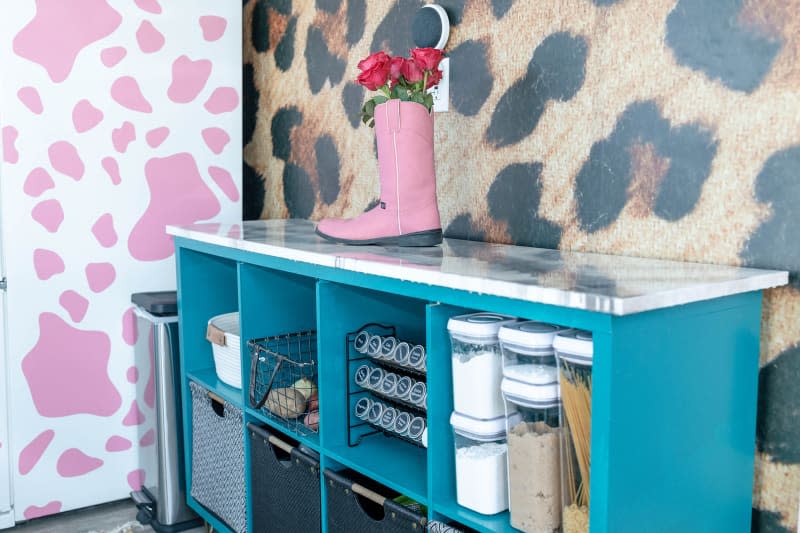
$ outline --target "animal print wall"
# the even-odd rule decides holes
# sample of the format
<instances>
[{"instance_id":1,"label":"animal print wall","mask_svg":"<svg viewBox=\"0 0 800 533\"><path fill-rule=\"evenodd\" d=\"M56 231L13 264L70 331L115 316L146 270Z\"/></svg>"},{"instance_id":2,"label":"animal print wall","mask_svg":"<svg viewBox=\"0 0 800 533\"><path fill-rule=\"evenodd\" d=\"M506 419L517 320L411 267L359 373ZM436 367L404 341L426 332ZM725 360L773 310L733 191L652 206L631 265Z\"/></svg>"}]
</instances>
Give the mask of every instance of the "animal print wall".
<instances>
[{"instance_id":1,"label":"animal print wall","mask_svg":"<svg viewBox=\"0 0 800 533\"><path fill-rule=\"evenodd\" d=\"M800 244L800 3L796 0L440 0L454 24L446 51L451 59L450 111L435 116L439 205L447 236L553 248L791 270L792 286L767 292L764 306L753 528L765 532L795 531L800 482ZM366 93L352 82L358 60L375 50L404 53L411 47L410 22L421 0L251 0L244 2L244 209L246 218L352 216L365 209L378 195L372 131L358 123L356 115Z\"/></svg>"},{"instance_id":2,"label":"animal print wall","mask_svg":"<svg viewBox=\"0 0 800 533\"><path fill-rule=\"evenodd\" d=\"M210 221L231 222L240 217L240 104L241 12L238 4L213 0L13 0L0 6L0 113L2 136L2 231L8 278L8 351L4 360L9 380L7 408L4 385L0 383L0 417L10 413L10 442L0 442L0 461L11 459L15 518L19 521L126 497L131 490L155 483L155 385L151 355L133 346L148 342L147 330L137 330L130 293L175 288L174 249L165 225Z\"/></svg>"}]
</instances>

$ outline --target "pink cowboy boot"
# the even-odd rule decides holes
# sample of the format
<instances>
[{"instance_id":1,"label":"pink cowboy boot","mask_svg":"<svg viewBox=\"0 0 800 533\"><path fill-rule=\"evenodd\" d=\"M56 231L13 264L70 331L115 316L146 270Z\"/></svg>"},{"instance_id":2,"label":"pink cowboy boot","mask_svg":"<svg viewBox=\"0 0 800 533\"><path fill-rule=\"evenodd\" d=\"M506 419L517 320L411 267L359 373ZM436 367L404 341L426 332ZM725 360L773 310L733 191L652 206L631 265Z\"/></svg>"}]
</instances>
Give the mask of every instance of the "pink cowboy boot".
<instances>
[{"instance_id":1,"label":"pink cowboy boot","mask_svg":"<svg viewBox=\"0 0 800 533\"><path fill-rule=\"evenodd\" d=\"M352 219L322 219L315 232L326 239L335 242L358 245L433 246L442 242L442 233L437 203L433 146L433 118L422 104L392 99L375 107L375 130L377 142L381 197L378 206Z\"/></svg>"}]
</instances>

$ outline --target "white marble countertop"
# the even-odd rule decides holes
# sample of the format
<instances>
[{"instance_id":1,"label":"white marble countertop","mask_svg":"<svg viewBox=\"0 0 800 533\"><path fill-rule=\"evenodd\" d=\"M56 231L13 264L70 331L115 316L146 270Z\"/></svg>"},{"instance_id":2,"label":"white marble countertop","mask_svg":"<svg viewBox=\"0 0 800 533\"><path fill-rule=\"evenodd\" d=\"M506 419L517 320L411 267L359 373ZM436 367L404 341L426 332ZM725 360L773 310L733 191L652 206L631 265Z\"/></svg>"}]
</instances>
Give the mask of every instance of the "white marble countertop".
<instances>
[{"instance_id":1,"label":"white marble countertop","mask_svg":"<svg viewBox=\"0 0 800 533\"><path fill-rule=\"evenodd\" d=\"M484 294L617 315L624 315L788 284L788 272L554 250L447 239L439 247L413 248L338 245L324 240L314 233L315 223L304 220L263 220L232 224L203 224L167 227L168 234L210 244L317 265Z\"/></svg>"}]
</instances>

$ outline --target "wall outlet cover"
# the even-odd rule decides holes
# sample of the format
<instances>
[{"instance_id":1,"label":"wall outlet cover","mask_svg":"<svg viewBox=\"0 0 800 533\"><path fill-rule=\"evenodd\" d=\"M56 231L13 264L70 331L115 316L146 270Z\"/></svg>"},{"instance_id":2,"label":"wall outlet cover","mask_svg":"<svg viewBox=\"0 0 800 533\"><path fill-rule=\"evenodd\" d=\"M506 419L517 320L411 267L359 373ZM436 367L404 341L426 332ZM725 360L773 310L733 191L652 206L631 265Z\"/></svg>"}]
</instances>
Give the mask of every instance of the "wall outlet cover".
<instances>
[{"instance_id":1,"label":"wall outlet cover","mask_svg":"<svg viewBox=\"0 0 800 533\"><path fill-rule=\"evenodd\" d=\"M439 69L442 73L442 79L437 85L429 89L429 93L433 95L433 112L446 112L449 108L449 58L443 58L439 65Z\"/></svg>"}]
</instances>

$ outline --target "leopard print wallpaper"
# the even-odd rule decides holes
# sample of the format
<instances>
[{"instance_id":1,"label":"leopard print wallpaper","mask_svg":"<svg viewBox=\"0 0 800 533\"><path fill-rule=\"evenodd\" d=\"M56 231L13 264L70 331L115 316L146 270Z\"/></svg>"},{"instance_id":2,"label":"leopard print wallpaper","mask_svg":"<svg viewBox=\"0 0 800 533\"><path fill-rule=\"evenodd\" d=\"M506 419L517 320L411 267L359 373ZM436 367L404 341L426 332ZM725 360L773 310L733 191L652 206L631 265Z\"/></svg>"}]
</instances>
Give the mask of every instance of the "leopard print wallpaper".
<instances>
[{"instance_id":1,"label":"leopard print wallpaper","mask_svg":"<svg viewBox=\"0 0 800 533\"><path fill-rule=\"evenodd\" d=\"M534 246L791 270L791 286L767 292L764 305L753 529L762 532L795 532L800 482L800 329L800 137L800 0L561 0L553 2L518 0L439 0L448 11L453 26L446 51L451 60L450 111L435 116L439 205L446 236ZM353 82L359 60L377 49L403 54L412 46L410 24L421 0L244 0L244 214L246 218L352 216L372 205L379 193L372 130L359 124L356 114L367 94Z\"/></svg>"}]
</instances>

